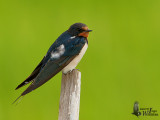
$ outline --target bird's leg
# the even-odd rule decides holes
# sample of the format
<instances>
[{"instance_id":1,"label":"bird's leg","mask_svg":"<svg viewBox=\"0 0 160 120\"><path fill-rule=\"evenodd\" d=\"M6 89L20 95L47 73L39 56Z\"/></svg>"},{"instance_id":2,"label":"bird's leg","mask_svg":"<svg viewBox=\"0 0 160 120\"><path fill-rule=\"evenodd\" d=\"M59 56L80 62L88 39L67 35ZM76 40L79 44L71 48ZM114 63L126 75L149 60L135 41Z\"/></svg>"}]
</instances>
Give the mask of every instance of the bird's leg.
<instances>
[{"instance_id":1,"label":"bird's leg","mask_svg":"<svg viewBox=\"0 0 160 120\"><path fill-rule=\"evenodd\" d=\"M78 69L73 69L69 71L66 73L70 73L74 70L76 70L81 71Z\"/></svg>"},{"instance_id":2,"label":"bird's leg","mask_svg":"<svg viewBox=\"0 0 160 120\"><path fill-rule=\"evenodd\" d=\"M72 72L72 70L71 70L66 73L62 73L66 75Z\"/></svg>"},{"instance_id":3,"label":"bird's leg","mask_svg":"<svg viewBox=\"0 0 160 120\"><path fill-rule=\"evenodd\" d=\"M73 69L68 72L69 73L70 73L74 70Z\"/></svg>"},{"instance_id":4,"label":"bird's leg","mask_svg":"<svg viewBox=\"0 0 160 120\"><path fill-rule=\"evenodd\" d=\"M71 71L76 70L81 71L78 69L73 69L69 71L66 73L62 73L66 75L68 75L66 74L73 72Z\"/></svg>"}]
</instances>

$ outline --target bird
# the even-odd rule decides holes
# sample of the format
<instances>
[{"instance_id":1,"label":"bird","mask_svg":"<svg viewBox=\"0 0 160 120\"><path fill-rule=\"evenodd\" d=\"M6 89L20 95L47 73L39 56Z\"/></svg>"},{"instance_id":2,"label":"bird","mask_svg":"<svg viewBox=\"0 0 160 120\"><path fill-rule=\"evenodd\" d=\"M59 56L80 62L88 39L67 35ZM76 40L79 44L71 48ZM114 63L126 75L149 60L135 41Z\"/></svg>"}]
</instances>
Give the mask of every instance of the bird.
<instances>
[{"instance_id":1,"label":"bird","mask_svg":"<svg viewBox=\"0 0 160 120\"><path fill-rule=\"evenodd\" d=\"M45 83L61 71L65 74L72 71L78 64L82 58L86 51L88 47L88 40L89 32L93 31L89 29L86 24L82 23L75 23L69 27L69 29L62 33L50 47L47 52L47 53L43 58L41 61L33 71L28 78L25 79L22 83L17 86L15 90L16 90L30 83L31 83L27 89L23 92L21 94L13 103L15 103L20 97L24 97L27 94L36 89Z\"/></svg>"},{"instance_id":2,"label":"bird","mask_svg":"<svg viewBox=\"0 0 160 120\"><path fill-rule=\"evenodd\" d=\"M139 103L137 101L134 103L133 112L132 114L136 115L137 117L141 115L141 112L139 110Z\"/></svg>"}]
</instances>

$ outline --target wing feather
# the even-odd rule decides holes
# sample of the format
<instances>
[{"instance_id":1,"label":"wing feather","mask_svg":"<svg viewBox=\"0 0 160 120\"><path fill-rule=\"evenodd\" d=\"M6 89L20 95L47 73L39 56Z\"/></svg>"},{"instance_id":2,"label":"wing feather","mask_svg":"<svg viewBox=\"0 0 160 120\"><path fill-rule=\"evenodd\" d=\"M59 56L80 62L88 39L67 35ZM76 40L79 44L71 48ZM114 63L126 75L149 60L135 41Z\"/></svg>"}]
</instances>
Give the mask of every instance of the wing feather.
<instances>
[{"instance_id":1,"label":"wing feather","mask_svg":"<svg viewBox=\"0 0 160 120\"><path fill-rule=\"evenodd\" d=\"M47 53L47 54L36 68L29 77L16 88L17 89L25 85L26 83L24 82L32 82L32 84L20 95L23 96L35 89L39 87L45 83L59 72L73 60L80 52L83 47L87 41L87 39L83 37L77 37L73 39L70 39L69 35L64 41L64 37L62 37L60 36L56 41L50 48ZM56 52L57 47L63 44L65 47L65 52L64 54L59 57L61 58L55 59L51 59L51 54L52 52Z\"/></svg>"},{"instance_id":2,"label":"wing feather","mask_svg":"<svg viewBox=\"0 0 160 120\"><path fill-rule=\"evenodd\" d=\"M75 55L76 56L69 57L65 57L61 58L61 62L67 61L61 65L60 65L54 61L54 62L49 60L45 66L44 66L42 71L40 72L36 78L32 83L22 94L22 96L23 96L30 92L39 87L45 83L49 80L59 72L67 65L77 56ZM60 61L59 59L58 61Z\"/></svg>"},{"instance_id":3,"label":"wing feather","mask_svg":"<svg viewBox=\"0 0 160 120\"><path fill-rule=\"evenodd\" d=\"M43 65L43 62L45 57L44 57L34 70L29 77L16 87L16 90L24 86L32 81L38 74L40 70L42 65Z\"/></svg>"}]
</instances>

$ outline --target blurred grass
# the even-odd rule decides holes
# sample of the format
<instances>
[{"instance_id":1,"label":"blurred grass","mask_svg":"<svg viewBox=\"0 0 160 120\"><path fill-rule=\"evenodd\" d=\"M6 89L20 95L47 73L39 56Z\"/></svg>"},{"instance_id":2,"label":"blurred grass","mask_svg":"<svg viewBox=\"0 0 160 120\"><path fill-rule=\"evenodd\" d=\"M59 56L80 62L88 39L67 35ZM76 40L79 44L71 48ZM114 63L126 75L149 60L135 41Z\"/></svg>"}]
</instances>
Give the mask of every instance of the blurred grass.
<instances>
[{"instance_id":1,"label":"blurred grass","mask_svg":"<svg viewBox=\"0 0 160 120\"><path fill-rule=\"evenodd\" d=\"M160 0L134 0L129 1L127 0L117 1L119 0L93 1L90 0L86 1L61 1L23 0L24 1L17 0L13 1L5 0L0 0L0 56L1 54L0 64L1 68L0 73L1 78L0 83L0 120L19 120L23 118L25 120L31 119L44 120L51 119L55 120L58 119L58 112L60 92L60 87L61 73L56 76L43 86L28 95L26 95L18 106L10 105L14 100L25 88L22 88L22 90L14 91L15 87L29 75L46 53L51 44L52 44L61 33L68 29L70 25L76 22L82 22L88 25L93 31L89 37L89 47L84 57L78 66L82 73L81 105L80 114L80 120L87 120L108 119L110 120L139 119L132 115L133 105L134 101L139 101L141 107L152 107L160 113L160 98L159 93L160 89L159 85L160 73L159 75L160 62L160 36L159 32L160 26ZM158 120L160 117L145 117L141 116L140 119L145 120Z\"/></svg>"}]
</instances>

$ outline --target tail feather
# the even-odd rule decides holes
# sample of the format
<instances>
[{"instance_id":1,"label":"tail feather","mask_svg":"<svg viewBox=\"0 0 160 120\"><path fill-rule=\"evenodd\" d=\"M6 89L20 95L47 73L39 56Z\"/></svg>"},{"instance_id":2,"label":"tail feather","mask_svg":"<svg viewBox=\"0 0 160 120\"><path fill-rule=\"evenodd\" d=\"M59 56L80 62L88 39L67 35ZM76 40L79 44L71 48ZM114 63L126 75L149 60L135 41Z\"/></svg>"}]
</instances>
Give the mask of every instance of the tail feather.
<instances>
[{"instance_id":1,"label":"tail feather","mask_svg":"<svg viewBox=\"0 0 160 120\"><path fill-rule=\"evenodd\" d=\"M16 90L24 86L32 81L33 81L34 78L38 75L43 64L43 61L45 57L44 57L40 63L38 65L27 79L20 84L19 84L15 90Z\"/></svg>"},{"instance_id":2,"label":"tail feather","mask_svg":"<svg viewBox=\"0 0 160 120\"><path fill-rule=\"evenodd\" d=\"M17 86L15 90L16 90L26 85L32 81L32 79L30 80L26 79L26 80Z\"/></svg>"},{"instance_id":3,"label":"tail feather","mask_svg":"<svg viewBox=\"0 0 160 120\"><path fill-rule=\"evenodd\" d=\"M21 95L12 104L15 104L16 103L16 106L21 101L24 96ZM17 103L16 102L17 102Z\"/></svg>"}]
</instances>

